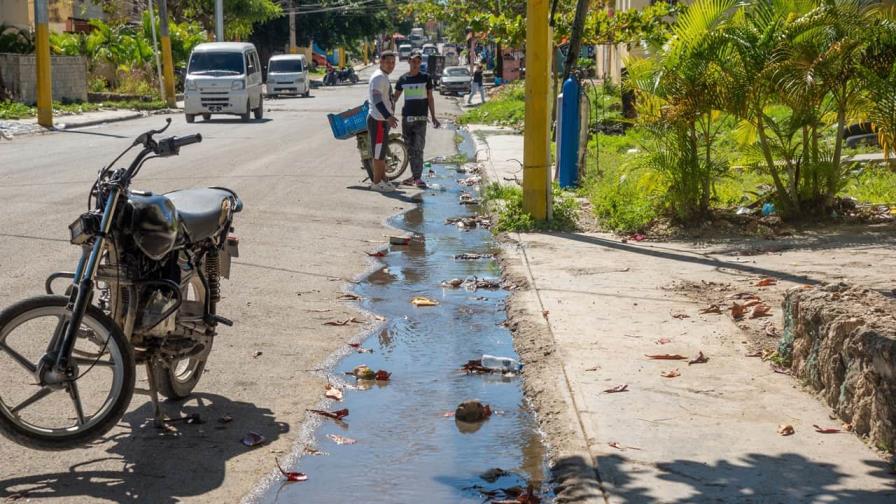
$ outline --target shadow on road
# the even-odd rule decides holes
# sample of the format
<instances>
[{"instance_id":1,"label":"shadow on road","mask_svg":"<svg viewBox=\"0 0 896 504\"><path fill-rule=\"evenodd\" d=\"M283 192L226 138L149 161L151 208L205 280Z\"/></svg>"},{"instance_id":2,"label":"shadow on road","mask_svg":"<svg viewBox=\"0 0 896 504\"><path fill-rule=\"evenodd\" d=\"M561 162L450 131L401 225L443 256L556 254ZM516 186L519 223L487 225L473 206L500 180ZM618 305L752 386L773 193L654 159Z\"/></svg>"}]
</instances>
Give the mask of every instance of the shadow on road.
<instances>
[{"instance_id":1,"label":"shadow on road","mask_svg":"<svg viewBox=\"0 0 896 504\"><path fill-rule=\"evenodd\" d=\"M182 498L204 494L219 487L224 481L227 461L251 450L240 442L249 430L261 434L270 443L289 431L288 424L276 421L271 411L246 402L236 402L215 394L198 394L183 403L166 402L163 406L165 413L172 418L198 413L204 424L173 423L171 431L166 432L152 426L150 402L125 415L121 423L127 424L125 431L99 441L94 445L104 448L108 456L73 465L65 472L53 472L0 480L0 498L57 498L64 502L68 499L105 499L117 502L150 502L159 504L179 502Z\"/></svg>"}]
</instances>

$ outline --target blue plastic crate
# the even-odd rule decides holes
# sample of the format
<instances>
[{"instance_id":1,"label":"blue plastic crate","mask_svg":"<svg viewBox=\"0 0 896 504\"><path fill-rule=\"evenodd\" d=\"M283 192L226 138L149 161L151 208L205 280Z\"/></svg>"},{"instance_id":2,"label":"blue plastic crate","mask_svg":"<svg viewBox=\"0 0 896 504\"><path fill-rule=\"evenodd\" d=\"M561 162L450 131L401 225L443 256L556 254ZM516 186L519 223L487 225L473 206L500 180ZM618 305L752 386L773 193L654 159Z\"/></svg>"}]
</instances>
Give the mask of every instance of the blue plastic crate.
<instances>
[{"instance_id":1,"label":"blue plastic crate","mask_svg":"<svg viewBox=\"0 0 896 504\"><path fill-rule=\"evenodd\" d=\"M367 117L369 113L369 104L366 100L362 105L338 114L328 114L328 119L335 138L340 139L347 139L367 131Z\"/></svg>"}]
</instances>

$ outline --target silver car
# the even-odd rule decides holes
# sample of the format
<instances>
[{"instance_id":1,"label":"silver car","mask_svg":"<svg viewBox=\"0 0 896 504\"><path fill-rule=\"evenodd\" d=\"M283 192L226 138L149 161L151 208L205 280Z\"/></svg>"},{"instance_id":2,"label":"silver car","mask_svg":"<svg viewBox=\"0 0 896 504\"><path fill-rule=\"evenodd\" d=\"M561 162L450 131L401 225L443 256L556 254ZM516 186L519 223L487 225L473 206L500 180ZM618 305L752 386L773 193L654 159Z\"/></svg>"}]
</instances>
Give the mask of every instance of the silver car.
<instances>
[{"instance_id":1,"label":"silver car","mask_svg":"<svg viewBox=\"0 0 896 504\"><path fill-rule=\"evenodd\" d=\"M441 77L440 94L469 94L471 89L472 76L467 67L461 66L452 66L444 69Z\"/></svg>"}]
</instances>

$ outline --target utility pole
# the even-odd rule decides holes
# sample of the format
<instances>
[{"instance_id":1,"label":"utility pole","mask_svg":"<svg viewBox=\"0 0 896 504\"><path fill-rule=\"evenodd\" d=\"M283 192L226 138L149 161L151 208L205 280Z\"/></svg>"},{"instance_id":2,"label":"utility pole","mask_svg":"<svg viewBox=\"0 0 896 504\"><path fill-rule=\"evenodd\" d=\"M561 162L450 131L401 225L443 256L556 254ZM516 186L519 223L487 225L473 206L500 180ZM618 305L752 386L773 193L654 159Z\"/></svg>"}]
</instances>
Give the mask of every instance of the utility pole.
<instances>
[{"instance_id":1,"label":"utility pole","mask_svg":"<svg viewBox=\"0 0 896 504\"><path fill-rule=\"evenodd\" d=\"M523 191L523 208L538 221L551 220L550 187L550 131L551 119L549 94L551 79L550 70L552 57L549 24L549 8L550 0L528 0L527 6L526 64L525 85L526 99L524 141Z\"/></svg>"},{"instance_id":2,"label":"utility pole","mask_svg":"<svg viewBox=\"0 0 896 504\"><path fill-rule=\"evenodd\" d=\"M171 45L169 33L167 6L167 0L159 0L160 34L161 42L165 97L169 108L176 108L176 99L174 81L173 62Z\"/></svg>"},{"instance_id":3,"label":"utility pole","mask_svg":"<svg viewBox=\"0 0 896 504\"><path fill-rule=\"evenodd\" d=\"M53 126L52 91L51 68L51 60L49 43L48 14L48 0L34 0L36 45L35 50L36 62L37 94L36 98L38 111L38 124L48 128Z\"/></svg>"},{"instance_id":4,"label":"utility pole","mask_svg":"<svg viewBox=\"0 0 896 504\"><path fill-rule=\"evenodd\" d=\"M298 50L296 42L296 15L294 3L294 0L289 0L289 52L292 54L296 54Z\"/></svg>"},{"instance_id":5,"label":"utility pole","mask_svg":"<svg viewBox=\"0 0 896 504\"><path fill-rule=\"evenodd\" d=\"M216 31L216 42L224 42L224 27L223 4L223 0L215 0L215 9Z\"/></svg>"},{"instance_id":6,"label":"utility pole","mask_svg":"<svg viewBox=\"0 0 896 504\"><path fill-rule=\"evenodd\" d=\"M164 100L166 96L165 95L164 83L159 54L155 21L154 8L152 0L148 0L148 5L151 24L151 29L153 44L153 49L157 70L158 80L159 78L160 97Z\"/></svg>"},{"instance_id":7,"label":"utility pole","mask_svg":"<svg viewBox=\"0 0 896 504\"><path fill-rule=\"evenodd\" d=\"M577 63L579 55L585 20L589 5L589 0L578 0L566 59L564 66L564 72L560 82L564 82L570 74L572 69Z\"/></svg>"}]
</instances>

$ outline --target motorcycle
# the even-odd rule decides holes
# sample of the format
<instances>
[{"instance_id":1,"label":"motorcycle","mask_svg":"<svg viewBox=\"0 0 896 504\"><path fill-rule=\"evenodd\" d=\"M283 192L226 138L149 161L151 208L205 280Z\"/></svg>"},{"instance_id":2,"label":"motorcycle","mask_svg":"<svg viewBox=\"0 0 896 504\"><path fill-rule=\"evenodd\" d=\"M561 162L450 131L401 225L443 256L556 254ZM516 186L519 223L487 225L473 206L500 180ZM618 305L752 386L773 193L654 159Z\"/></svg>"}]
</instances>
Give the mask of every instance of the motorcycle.
<instances>
[{"instance_id":1,"label":"motorcycle","mask_svg":"<svg viewBox=\"0 0 896 504\"><path fill-rule=\"evenodd\" d=\"M324 85L333 86L348 82L355 84L359 81L359 79L353 68L351 67L338 70L330 68L324 78Z\"/></svg>"},{"instance_id":2,"label":"motorcycle","mask_svg":"<svg viewBox=\"0 0 896 504\"><path fill-rule=\"evenodd\" d=\"M234 215L242 210L242 202L233 191L220 187L178 190L162 195L130 188L146 160L178 155L181 148L203 141L200 134L154 139L170 127L170 118L164 128L143 133L109 165L101 170L88 195L88 209L69 226L71 243L82 249L75 271L51 273L45 286L48 295L28 298L0 311L0 364L0 397L0 433L13 441L35 449L60 450L78 447L105 434L122 418L135 391L150 395L156 426L163 423L158 394L174 400L188 397L202 376L219 324L230 326L234 323L215 312L221 297L221 278L229 278L232 257L238 257L238 238L231 233ZM150 389L135 390L136 365L145 365ZM134 147L142 147L126 169L113 166ZM62 278L71 280L63 296L54 294L53 284Z\"/></svg>"}]
</instances>

